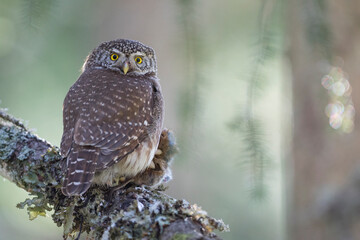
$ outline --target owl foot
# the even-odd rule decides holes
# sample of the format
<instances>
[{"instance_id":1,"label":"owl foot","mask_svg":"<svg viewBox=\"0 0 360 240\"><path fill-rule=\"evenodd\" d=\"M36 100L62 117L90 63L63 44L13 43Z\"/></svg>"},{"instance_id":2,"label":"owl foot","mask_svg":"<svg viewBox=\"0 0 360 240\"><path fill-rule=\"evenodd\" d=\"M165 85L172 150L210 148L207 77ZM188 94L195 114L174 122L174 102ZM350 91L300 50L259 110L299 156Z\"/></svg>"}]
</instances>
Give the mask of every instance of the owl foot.
<instances>
[{"instance_id":1,"label":"owl foot","mask_svg":"<svg viewBox=\"0 0 360 240\"><path fill-rule=\"evenodd\" d=\"M152 161L149 166L150 169L155 169L156 167L154 162Z\"/></svg>"},{"instance_id":2,"label":"owl foot","mask_svg":"<svg viewBox=\"0 0 360 240\"><path fill-rule=\"evenodd\" d=\"M152 188L154 188L162 183L168 182L172 179L172 175L168 162L163 159L156 157L155 156L149 167L143 172L137 175L133 178L133 182L137 185L143 185L148 186Z\"/></svg>"},{"instance_id":3,"label":"owl foot","mask_svg":"<svg viewBox=\"0 0 360 240\"><path fill-rule=\"evenodd\" d=\"M162 154L162 150L161 149L157 149L155 153L155 155L161 155Z\"/></svg>"},{"instance_id":4,"label":"owl foot","mask_svg":"<svg viewBox=\"0 0 360 240\"><path fill-rule=\"evenodd\" d=\"M113 192L120 189L124 188L129 184L133 182L133 179L124 180L126 179L124 178L123 177L124 181L119 180L122 181L117 185L113 187L110 188L110 191L114 191Z\"/></svg>"}]
</instances>

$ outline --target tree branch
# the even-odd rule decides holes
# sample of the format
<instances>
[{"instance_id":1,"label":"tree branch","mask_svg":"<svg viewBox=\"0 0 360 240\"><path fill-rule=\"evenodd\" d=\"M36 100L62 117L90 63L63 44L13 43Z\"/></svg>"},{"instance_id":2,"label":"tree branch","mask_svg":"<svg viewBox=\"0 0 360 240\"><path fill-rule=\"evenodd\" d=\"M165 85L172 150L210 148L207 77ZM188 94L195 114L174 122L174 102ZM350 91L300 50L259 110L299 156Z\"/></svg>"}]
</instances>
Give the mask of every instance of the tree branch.
<instances>
[{"instance_id":1,"label":"tree branch","mask_svg":"<svg viewBox=\"0 0 360 240\"><path fill-rule=\"evenodd\" d=\"M59 149L28 131L20 121L0 110L0 175L4 177L29 192L32 197L17 205L20 209L26 206L31 220L40 215L44 216L47 211L55 210L52 219L57 225L64 227L64 238L75 238L80 232L87 233L89 238L100 239L219 239L212 230L229 231L228 226L221 221L208 216L206 212L196 205L192 205L184 200L177 200L166 195L160 189L152 190L134 185L129 187L111 192L106 189L92 187L81 197L65 197L60 190L62 175ZM164 130L164 136L161 140L159 147L163 152L165 158L171 159L175 152L176 147L171 132Z\"/></svg>"}]
</instances>

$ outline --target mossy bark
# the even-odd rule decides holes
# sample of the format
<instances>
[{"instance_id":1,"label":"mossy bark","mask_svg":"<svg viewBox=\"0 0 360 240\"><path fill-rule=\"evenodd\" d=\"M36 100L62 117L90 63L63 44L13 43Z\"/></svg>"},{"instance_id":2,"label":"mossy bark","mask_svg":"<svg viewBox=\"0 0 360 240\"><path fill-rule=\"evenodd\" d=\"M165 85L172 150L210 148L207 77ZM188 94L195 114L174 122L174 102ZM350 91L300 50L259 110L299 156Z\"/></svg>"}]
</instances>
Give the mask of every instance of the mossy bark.
<instances>
[{"instance_id":1,"label":"mossy bark","mask_svg":"<svg viewBox=\"0 0 360 240\"><path fill-rule=\"evenodd\" d=\"M67 197L62 194L60 189L62 176L61 165L61 158L58 148L50 144L27 130L20 121L0 110L0 175L13 182L30 193L31 197L17 205L21 208L27 207L31 220L40 215L45 215L46 211L55 210L52 219L59 227L64 226L64 238L74 238L80 233L87 234L89 238L98 239L219 239L212 230L228 231L228 226L221 221L208 216L206 212L196 205L190 204L184 200L177 200L164 194L161 189L153 190L137 186L131 186L111 192L107 189L92 187L81 197ZM173 155L175 144L165 144L170 147L167 151ZM170 141L166 137L165 141Z\"/></svg>"}]
</instances>

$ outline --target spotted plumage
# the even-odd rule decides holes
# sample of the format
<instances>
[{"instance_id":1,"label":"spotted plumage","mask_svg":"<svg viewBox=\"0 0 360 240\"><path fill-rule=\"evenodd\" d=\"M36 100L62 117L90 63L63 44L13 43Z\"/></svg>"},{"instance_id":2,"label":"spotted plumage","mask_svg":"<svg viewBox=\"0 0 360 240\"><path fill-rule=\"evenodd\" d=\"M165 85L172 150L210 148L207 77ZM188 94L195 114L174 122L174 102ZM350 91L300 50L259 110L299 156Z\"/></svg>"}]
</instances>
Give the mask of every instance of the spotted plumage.
<instances>
[{"instance_id":1,"label":"spotted plumage","mask_svg":"<svg viewBox=\"0 0 360 240\"><path fill-rule=\"evenodd\" d=\"M112 186L121 177L132 177L146 170L149 166L157 148L163 124L163 100L159 83L156 73L157 69L154 50L136 41L119 39L101 44L88 55L83 67L83 73L70 89L64 101L63 112L64 131L61 143L61 153L64 158L64 165L65 175L62 190L66 196L80 195L87 191L91 184L107 185Z\"/></svg>"}]
</instances>

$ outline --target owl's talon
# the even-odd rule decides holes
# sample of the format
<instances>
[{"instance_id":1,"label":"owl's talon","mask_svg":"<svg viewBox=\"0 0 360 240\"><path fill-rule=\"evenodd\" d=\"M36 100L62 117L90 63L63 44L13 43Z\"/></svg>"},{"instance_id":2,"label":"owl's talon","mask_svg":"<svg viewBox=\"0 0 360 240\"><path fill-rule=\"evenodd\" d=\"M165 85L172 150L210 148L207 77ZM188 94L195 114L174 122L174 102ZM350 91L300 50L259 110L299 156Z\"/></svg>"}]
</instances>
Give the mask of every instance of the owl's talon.
<instances>
[{"instance_id":1,"label":"owl's talon","mask_svg":"<svg viewBox=\"0 0 360 240\"><path fill-rule=\"evenodd\" d=\"M150 165L149 166L150 169L155 169L156 167L154 161L151 161Z\"/></svg>"},{"instance_id":2,"label":"owl's talon","mask_svg":"<svg viewBox=\"0 0 360 240\"><path fill-rule=\"evenodd\" d=\"M113 198L113 195L116 191L125 187L130 183L133 182L133 179L131 179L127 181L116 186L112 187L110 187L110 188L107 195L108 195L109 198Z\"/></svg>"},{"instance_id":3,"label":"owl's talon","mask_svg":"<svg viewBox=\"0 0 360 240\"><path fill-rule=\"evenodd\" d=\"M133 182L133 179L130 179L127 181L125 181L125 179L124 180L125 182L122 183L117 186L113 187L116 189L120 189L123 188L129 184L129 183Z\"/></svg>"}]
</instances>

